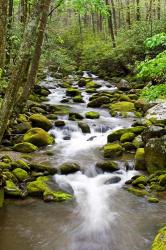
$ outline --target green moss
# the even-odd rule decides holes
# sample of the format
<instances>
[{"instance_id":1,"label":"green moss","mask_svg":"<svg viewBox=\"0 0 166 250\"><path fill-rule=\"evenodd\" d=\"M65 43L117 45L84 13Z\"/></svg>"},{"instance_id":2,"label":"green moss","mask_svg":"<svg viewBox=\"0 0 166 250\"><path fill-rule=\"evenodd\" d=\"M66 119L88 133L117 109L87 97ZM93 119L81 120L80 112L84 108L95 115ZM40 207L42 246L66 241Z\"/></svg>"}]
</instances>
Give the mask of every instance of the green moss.
<instances>
[{"instance_id":1,"label":"green moss","mask_svg":"<svg viewBox=\"0 0 166 250\"><path fill-rule=\"evenodd\" d=\"M3 206L4 200L4 189L2 188L0 188L0 208L4 207Z\"/></svg>"},{"instance_id":2,"label":"green moss","mask_svg":"<svg viewBox=\"0 0 166 250\"><path fill-rule=\"evenodd\" d=\"M130 142L134 139L135 135L134 133L130 132L126 133L125 133L120 137L120 141L123 142Z\"/></svg>"},{"instance_id":3,"label":"green moss","mask_svg":"<svg viewBox=\"0 0 166 250\"><path fill-rule=\"evenodd\" d=\"M86 118L91 119L97 119L101 116L100 115L98 112L92 111L87 112L85 114Z\"/></svg>"},{"instance_id":4,"label":"green moss","mask_svg":"<svg viewBox=\"0 0 166 250\"><path fill-rule=\"evenodd\" d=\"M26 162L20 159L21 160L17 160L16 163L18 167L28 171L29 169L30 171L30 168Z\"/></svg>"},{"instance_id":5,"label":"green moss","mask_svg":"<svg viewBox=\"0 0 166 250\"><path fill-rule=\"evenodd\" d=\"M73 88L71 87L66 90L66 95L69 96L73 97L76 96L80 96L81 95L81 91L76 88Z\"/></svg>"},{"instance_id":6,"label":"green moss","mask_svg":"<svg viewBox=\"0 0 166 250\"><path fill-rule=\"evenodd\" d=\"M51 136L44 130L40 128L33 128L31 129L24 135L23 140L24 142L28 142L40 147L41 146L45 146L51 144L53 144L54 140L52 136Z\"/></svg>"},{"instance_id":7,"label":"green moss","mask_svg":"<svg viewBox=\"0 0 166 250\"><path fill-rule=\"evenodd\" d=\"M157 183L155 183L151 182L150 189L150 190L154 191L161 192L166 190L166 187L161 186Z\"/></svg>"},{"instance_id":8,"label":"green moss","mask_svg":"<svg viewBox=\"0 0 166 250\"><path fill-rule=\"evenodd\" d=\"M86 84L86 89L95 89L101 87L101 85L95 82L91 81L87 83Z\"/></svg>"},{"instance_id":9,"label":"green moss","mask_svg":"<svg viewBox=\"0 0 166 250\"><path fill-rule=\"evenodd\" d=\"M95 108L97 107L101 107L102 105L110 103L110 98L106 96L103 96L96 98L92 100L88 103L88 107Z\"/></svg>"},{"instance_id":10,"label":"green moss","mask_svg":"<svg viewBox=\"0 0 166 250\"><path fill-rule=\"evenodd\" d=\"M19 181L24 181L29 178L29 174L24 170L20 168L17 168L13 170L13 173Z\"/></svg>"},{"instance_id":11,"label":"green moss","mask_svg":"<svg viewBox=\"0 0 166 250\"><path fill-rule=\"evenodd\" d=\"M28 117L24 114L19 114L18 118L16 119L21 123L23 123L28 121L27 118Z\"/></svg>"},{"instance_id":12,"label":"green moss","mask_svg":"<svg viewBox=\"0 0 166 250\"><path fill-rule=\"evenodd\" d=\"M33 127L38 127L43 129L47 131L52 128L52 122L46 117L40 114L35 114L31 115L29 119L32 123Z\"/></svg>"},{"instance_id":13,"label":"green moss","mask_svg":"<svg viewBox=\"0 0 166 250\"><path fill-rule=\"evenodd\" d=\"M161 186L165 186L166 184L166 174L162 174L164 175L161 175L158 177L159 183Z\"/></svg>"},{"instance_id":14,"label":"green moss","mask_svg":"<svg viewBox=\"0 0 166 250\"><path fill-rule=\"evenodd\" d=\"M73 96L73 101L76 103L83 103L84 101L81 95L79 95L74 97Z\"/></svg>"},{"instance_id":15,"label":"green moss","mask_svg":"<svg viewBox=\"0 0 166 250\"><path fill-rule=\"evenodd\" d=\"M146 190L142 190L131 187L126 187L125 189L131 193L137 196L143 197L144 196L148 196L149 194Z\"/></svg>"},{"instance_id":16,"label":"green moss","mask_svg":"<svg viewBox=\"0 0 166 250\"><path fill-rule=\"evenodd\" d=\"M114 157L122 155L122 154L124 150L122 146L118 143L114 143L110 144L106 144L104 147L104 157L107 158L114 158Z\"/></svg>"},{"instance_id":17,"label":"green moss","mask_svg":"<svg viewBox=\"0 0 166 250\"><path fill-rule=\"evenodd\" d=\"M51 175L52 175L56 173L57 173L57 169L50 166L50 164L46 165L35 163L30 163L30 166L32 170L39 172L44 172L46 174L47 173Z\"/></svg>"},{"instance_id":18,"label":"green moss","mask_svg":"<svg viewBox=\"0 0 166 250\"><path fill-rule=\"evenodd\" d=\"M158 203L160 201L155 197L149 197L148 200L148 202L153 203Z\"/></svg>"},{"instance_id":19,"label":"green moss","mask_svg":"<svg viewBox=\"0 0 166 250\"><path fill-rule=\"evenodd\" d=\"M11 165L9 163L1 162L0 163L0 169L6 170L4 169L10 169Z\"/></svg>"},{"instance_id":20,"label":"green moss","mask_svg":"<svg viewBox=\"0 0 166 250\"><path fill-rule=\"evenodd\" d=\"M144 160L144 155L145 153L144 148L138 148L135 155L135 159L138 160Z\"/></svg>"},{"instance_id":21,"label":"green moss","mask_svg":"<svg viewBox=\"0 0 166 250\"><path fill-rule=\"evenodd\" d=\"M113 172L119 170L118 164L116 162L108 160L109 161L104 161L96 163L96 167L102 169L104 171L109 172Z\"/></svg>"},{"instance_id":22,"label":"green moss","mask_svg":"<svg viewBox=\"0 0 166 250\"><path fill-rule=\"evenodd\" d=\"M123 102L118 102L110 105L109 108L111 113L114 112L121 112L123 113L126 112L124 113L129 112L134 112L135 110L135 108L134 103L130 102L121 101Z\"/></svg>"},{"instance_id":23,"label":"green moss","mask_svg":"<svg viewBox=\"0 0 166 250\"><path fill-rule=\"evenodd\" d=\"M139 135L136 137L135 138L133 141L133 145L137 148L142 148L144 145L144 143L143 143L141 135Z\"/></svg>"},{"instance_id":24,"label":"green moss","mask_svg":"<svg viewBox=\"0 0 166 250\"><path fill-rule=\"evenodd\" d=\"M33 143L26 142L22 142L24 143L19 143L14 145L13 148L14 151L16 151L24 153L30 153L35 151L38 150L38 147L32 144Z\"/></svg>"},{"instance_id":25,"label":"green moss","mask_svg":"<svg viewBox=\"0 0 166 250\"><path fill-rule=\"evenodd\" d=\"M43 195L45 201L49 201L47 200L52 201L58 202L70 200L74 197L71 195L63 192L59 192L48 190L46 190Z\"/></svg>"},{"instance_id":26,"label":"green moss","mask_svg":"<svg viewBox=\"0 0 166 250\"><path fill-rule=\"evenodd\" d=\"M137 127L126 128L117 130L108 135L107 139L108 141L109 142L113 142L117 140L120 140L120 138L123 134L128 133L140 134L145 128L144 126L135 126Z\"/></svg>"},{"instance_id":27,"label":"green moss","mask_svg":"<svg viewBox=\"0 0 166 250\"><path fill-rule=\"evenodd\" d=\"M161 229L160 230L154 240L152 246L152 250L165 250L166 246L166 239L165 241L166 237L166 227L165 227Z\"/></svg>"},{"instance_id":28,"label":"green moss","mask_svg":"<svg viewBox=\"0 0 166 250\"><path fill-rule=\"evenodd\" d=\"M65 163L59 166L59 171L60 169L61 174L68 174L76 172L80 170L80 166L76 163L72 163L68 162L70 163Z\"/></svg>"},{"instance_id":29,"label":"green moss","mask_svg":"<svg viewBox=\"0 0 166 250\"><path fill-rule=\"evenodd\" d=\"M12 162L12 158L8 155L6 154L2 156L1 159L3 162L8 163Z\"/></svg>"},{"instance_id":30,"label":"green moss","mask_svg":"<svg viewBox=\"0 0 166 250\"><path fill-rule=\"evenodd\" d=\"M133 181L132 184L134 186L138 186L140 184L146 185L147 183L147 177L143 175L141 176L140 176Z\"/></svg>"},{"instance_id":31,"label":"green moss","mask_svg":"<svg viewBox=\"0 0 166 250\"><path fill-rule=\"evenodd\" d=\"M8 181L7 179L6 184L4 188L6 194L13 196L21 196L22 194L21 190L19 189L13 181L9 180Z\"/></svg>"}]
</instances>

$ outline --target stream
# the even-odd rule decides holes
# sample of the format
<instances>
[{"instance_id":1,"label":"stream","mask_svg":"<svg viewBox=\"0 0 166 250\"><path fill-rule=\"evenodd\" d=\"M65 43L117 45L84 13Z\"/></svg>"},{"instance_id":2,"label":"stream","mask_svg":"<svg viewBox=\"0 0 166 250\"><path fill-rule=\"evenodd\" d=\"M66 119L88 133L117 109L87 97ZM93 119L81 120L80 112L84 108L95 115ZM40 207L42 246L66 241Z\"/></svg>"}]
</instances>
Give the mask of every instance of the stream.
<instances>
[{"instance_id":1,"label":"stream","mask_svg":"<svg viewBox=\"0 0 166 250\"><path fill-rule=\"evenodd\" d=\"M111 117L106 109L99 109L87 108L87 103L91 94L85 93L84 88L80 88L85 102L80 104L73 103L65 104L69 106L71 111L83 115L88 111L96 111L100 113L100 118L95 120L83 119L90 126L91 134L83 134L76 121L69 121L67 116L58 116L59 119L65 121L65 126L61 128L53 127L50 131L56 138L56 144L46 147L48 148L37 153L37 162L42 158L43 160L56 167L65 162L77 162L81 167L81 171L74 174L66 175L62 175L56 174L53 178L53 183L57 184L68 192L74 192L75 200L62 203L44 203L43 201L32 198L25 200L8 201L6 205L0 211L0 250L108 250L149 250L152 241L157 231L166 217L164 214L165 208L165 202L161 199L160 204L154 204L148 203L146 199L137 197L129 193L122 188L126 180L139 173L133 169L134 156L130 154L123 157L119 158L118 163L120 170L113 173L107 173L99 172L95 167L96 162L103 160L101 148L107 141L107 136L111 131L123 128L130 127L135 118L131 118ZM51 91L48 103L62 105L61 101L65 96L65 89L58 86L58 81L49 76L42 84L49 87ZM113 92L116 88L105 81L99 80L92 76L102 86L96 91L104 91ZM118 176L122 179L116 184L109 184L110 179ZM126 172L125 162L128 161L132 169ZM53 153L49 156L42 157L46 150ZM73 82L73 86L77 83Z\"/></svg>"}]
</instances>

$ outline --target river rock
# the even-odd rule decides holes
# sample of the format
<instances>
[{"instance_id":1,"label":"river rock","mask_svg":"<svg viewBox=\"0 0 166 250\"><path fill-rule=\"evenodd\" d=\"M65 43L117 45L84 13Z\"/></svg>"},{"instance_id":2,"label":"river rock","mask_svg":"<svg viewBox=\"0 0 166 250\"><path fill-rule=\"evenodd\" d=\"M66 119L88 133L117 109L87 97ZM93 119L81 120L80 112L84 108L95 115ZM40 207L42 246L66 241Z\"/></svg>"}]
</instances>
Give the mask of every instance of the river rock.
<instances>
[{"instance_id":1,"label":"river rock","mask_svg":"<svg viewBox=\"0 0 166 250\"><path fill-rule=\"evenodd\" d=\"M37 163L30 163L30 168L35 171L40 172L44 173L43 172L46 174L46 173L49 174L53 175L57 173L57 169L52 167L53 166L47 165L45 165Z\"/></svg>"},{"instance_id":2,"label":"river rock","mask_svg":"<svg viewBox=\"0 0 166 250\"><path fill-rule=\"evenodd\" d=\"M118 164L116 162L112 161L101 161L103 162L98 162L96 163L96 167L101 169L106 172L112 172L120 170L119 169Z\"/></svg>"},{"instance_id":3,"label":"river rock","mask_svg":"<svg viewBox=\"0 0 166 250\"><path fill-rule=\"evenodd\" d=\"M121 180L122 179L118 176L114 176L112 177L103 184L107 184L106 185L119 183Z\"/></svg>"},{"instance_id":4,"label":"river rock","mask_svg":"<svg viewBox=\"0 0 166 250\"><path fill-rule=\"evenodd\" d=\"M130 85L128 81L124 79L121 79L119 83L116 84L118 85L116 85L118 89L123 91L127 91L131 89Z\"/></svg>"},{"instance_id":5,"label":"river rock","mask_svg":"<svg viewBox=\"0 0 166 250\"><path fill-rule=\"evenodd\" d=\"M75 113L71 112L70 114L69 112L69 120L75 121L79 120L83 120L84 118L81 114L77 113Z\"/></svg>"},{"instance_id":6,"label":"river rock","mask_svg":"<svg viewBox=\"0 0 166 250\"><path fill-rule=\"evenodd\" d=\"M56 120L58 121L55 121L54 125L57 127L61 127L65 126L65 121L61 120Z\"/></svg>"},{"instance_id":7,"label":"river rock","mask_svg":"<svg viewBox=\"0 0 166 250\"><path fill-rule=\"evenodd\" d=\"M104 147L104 157L107 158L114 158L123 154L124 149L123 148L119 143L113 143L109 144L106 144Z\"/></svg>"},{"instance_id":8,"label":"river rock","mask_svg":"<svg viewBox=\"0 0 166 250\"><path fill-rule=\"evenodd\" d=\"M147 169L149 173L153 173L158 170L165 170L166 168L166 135L159 138L153 138L149 140L145 147L145 161Z\"/></svg>"},{"instance_id":9,"label":"river rock","mask_svg":"<svg viewBox=\"0 0 166 250\"><path fill-rule=\"evenodd\" d=\"M162 102L164 103L160 103L151 108L147 111L146 118L147 119L151 121L155 124L166 124L166 102Z\"/></svg>"},{"instance_id":10,"label":"river rock","mask_svg":"<svg viewBox=\"0 0 166 250\"><path fill-rule=\"evenodd\" d=\"M93 100L88 103L88 107L97 108L95 107L100 107L104 104L106 104L110 103L110 98L106 96L102 96L100 97L99 97Z\"/></svg>"},{"instance_id":11,"label":"river rock","mask_svg":"<svg viewBox=\"0 0 166 250\"><path fill-rule=\"evenodd\" d=\"M98 112L92 111L87 112L85 114L86 118L91 119L98 119L100 117L100 113Z\"/></svg>"},{"instance_id":12,"label":"river rock","mask_svg":"<svg viewBox=\"0 0 166 250\"><path fill-rule=\"evenodd\" d=\"M152 246L151 250L165 250L166 242L165 243L166 235L166 227L165 227L161 229L160 230L154 240Z\"/></svg>"},{"instance_id":13,"label":"river rock","mask_svg":"<svg viewBox=\"0 0 166 250\"><path fill-rule=\"evenodd\" d=\"M90 128L88 124L84 122L78 122L78 126L82 131L82 133L88 134L86 133L91 133Z\"/></svg>"},{"instance_id":14,"label":"river rock","mask_svg":"<svg viewBox=\"0 0 166 250\"><path fill-rule=\"evenodd\" d=\"M13 173L15 176L19 181L23 181L27 180L30 176L29 175L25 170L20 168L17 168L13 170Z\"/></svg>"},{"instance_id":15,"label":"river rock","mask_svg":"<svg viewBox=\"0 0 166 250\"><path fill-rule=\"evenodd\" d=\"M138 148L135 155L135 169L138 170L144 170L146 169L145 158L145 153L144 148Z\"/></svg>"},{"instance_id":16,"label":"river rock","mask_svg":"<svg viewBox=\"0 0 166 250\"><path fill-rule=\"evenodd\" d=\"M120 115L125 115L129 113L129 112L132 113L136 111L135 108L134 103L125 101L121 101L123 102L118 102L111 104L110 103L109 110L111 115L114 116L118 113L122 114Z\"/></svg>"},{"instance_id":17,"label":"river rock","mask_svg":"<svg viewBox=\"0 0 166 250\"><path fill-rule=\"evenodd\" d=\"M40 114L33 114L32 117L31 115L29 119L32 123L33 127L36 127L41 128L47 131L52 128L52 122L46 117Z\"/></svg>"},{"instance_id":18,"label":"river rock","mask_svg":"<svg viewBox=\"0 0 166 250\"><path fill-rule=\"evenodd\" d=\"M134 137L135 139L135 134L131 132L127 132L129 133L125 133L120 137L120 141L123 142L129 142L133 141Z\"/></svg>"},{"instance_id":19,"label":"river rock","mask_svg":"<svg viewBox=\"0 0 166 250\"><path fill-rule=\"evenodd\" d=\"M46 131L41 128L33 128L31 129L24 135L23 140L24 142L28 142L34 144L34 145L39 147L43 146L47 146L48 145L53 144L54 140L52 136L47 133Z\"/></svg>"},{"instance_id":20,"label":"river rock","mask_svg":"<svg viewBox=\"0 0 166 250\"><path fill-rule=\"evenodd\" d=\"M80 166L76 163L71 163L73 162L69 163L67 162L59 166L60 173L65 175L77 172L78 171L80 171Z\"/></svg>"},{"instance_id":21,"label":"river rock","mask_svg":"<svg viewBox=\"0 0 166 250\"><path fill-rule=\"evenodd\" d=\"M22 196L22 192L20 188L19 190L19 188L13 181L9 180L7 180L5 184L4 191L5 189L5 194L12 196Z\"/></svg>"},{"instance_id":22,"label":"river rock","mask_svg":"<svg viewBox=\"0 0 166 250\"><path fill-rule=\"evenodd\" d=\"M38 150L38 147L31 143L27 142L22 142L24 143L19 143L14 145L13 148L13 150L18 152L25 153L30 153L35 151Z\"/></svg>"},{"instance_id":23,"label":"river rock","mask_svg":"<svg viewBox=\"0 0 166 250\"><path fill-rule=\"evenodd\" d=\"M149 139L157 137L160 137L166 134L166 128L164 128L160 126L157 126L153 125L149 127L144 130L141 136L142 136L143 141L146 143L150 140Z\"/></svg>"},{"instance_id":24,"label":"river rock","mask_svg":"<svg viewBox=\"0 0 166 250\"><path fill-rule=\"evenodd\" d=\"M73 96L78 96L79 95L80 96L81 95L81 91L76 88L73 88L71 87L66 90L66 95L68 96L75 97Z\"/></svg>"}]
</instances>

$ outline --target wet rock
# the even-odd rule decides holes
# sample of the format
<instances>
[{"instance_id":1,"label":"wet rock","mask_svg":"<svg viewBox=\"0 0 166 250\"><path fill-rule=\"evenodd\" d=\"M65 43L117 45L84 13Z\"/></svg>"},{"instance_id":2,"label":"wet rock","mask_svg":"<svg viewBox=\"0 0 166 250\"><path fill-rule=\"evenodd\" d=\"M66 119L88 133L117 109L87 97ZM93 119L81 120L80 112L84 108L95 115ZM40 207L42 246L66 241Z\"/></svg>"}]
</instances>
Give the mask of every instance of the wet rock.
<instances>
[{"instance_id":1,"label":"wet rock","mask_svg":"<svg viewBox=\"0 0 166 250\"><path fill-rule=\"evenodd\" d=\"M110 98L106 96L103 96L99 97L93 100L88 103L88 107L93 107L91 108L100 107L104 104L106 104L110 103Z\"/></svg>"},{"instance_id":2,"label":"wet rock","mask_svg":"<svg viewBox=\"0 0 166 250\"><path fill-rule=\"evenodd\" d=\"M166 124L166 102L162 102L164 103L160 103L151 108L147 111L146 118L147 119L151 121L152 121L153 124Z\"/></svg>"},{"instance_id":3,"label":"wet rock","mask_svg":"<svg viewBox=\"0 0 166 250\"><path fill-rule=\"evenodd\" d=\"M165 170L166 168L166 136L162 136L161 138L153 138L149 140L145 147L145 161L147 169L149 173L153 173L158 170Z\"/></svg>"},{"instance_id":4,"label":"wet rock","mask_svg":"<svg viewBox=\"0 0 166 250\"><path fill-rule=\"evenodd\" d=\"M71 87L66 90L66 95L69 96L73 97L76 96L80 96L81 95L81 91L76 88L73 88Z\"/></svg>"},{"instance_id":5,"label":"wet rock","mask_svg":"<svg viewBox=\"0 0 166 250\"><path fill-rule=\"evenodd\" d=\"M118 89L123 91L127 91L131 89L130 85L128 81L124 79L121 79L119 83L116 85Z\"/></svg>"},{"instance_id":6,"label":"wet rock","mask_svg":"<svg viewBox=\"0 0 166 250\"><path fill-rule=\"evenodd\" d=\"M79 120L83 120L85 118L83 116L78 113L74 113L73 112L69 113L69 120L75 121Z\"/></svg>"},{"instance_id":7,"label":"wet rock","mask_svg":"<svg viewBox=\"0 0 166 250\"><path fill-rule=\"evenodd\" d=\"M136 148L140 148L144 147L144 143L142 139L142 137L143 136L139 135L138 136L134 138L133 143L133 144L135 147Z\"/></svg>"},{"instance_id":8,"label":"wet rock","mask_svg":"<svg viewBox=\"0 0 166 250\"><path fill-rule=\"evenodd\" d=\"M123 148L127 151L130 151L135 150L135 147L132 142L126 142L122 144Z\"/></svg>"},{"instance_id":9,"label":"wet rock","mask_svg":"<svg viewBox=\"0 0 166 250\"><path fill-rule=\"evenodd\" d=\"M151 249L154 250L165 250L165 245L166 245L165 241L166 237L166 227L165 227L161 229L160 230L155 238L153 242L152 247Z\"/></svg>"},{"instance_id":10,"label":"wet rock","mask_svg":"<svg viewBox=\"0 0 166 250\"><path fill-rule=\"evenodd\" d=\"M88 134L86 133L91 133L90 128L88 124L84 122L78 122L78 126L82 131L82 133Z\"/></svg>"},{"instance_id":11,"label":"wet rock","mask_svg":"<svg viewBox=\"0 0 166 250\"><path fill-rule=\"evenodd\" d=\"M84 103L84 101L81 95L79 95L74 97L73 96L73 101L76 103Z\"/></svg>"},{"instance_id":12,"label":"wet rock","mask_svg":"<svg viewBox=\"0 0 166 250\"><path fill-rule=\"evenodd\" d=\"M4 188L5 192L5 194L12 196L20 196L18 197L22 196L22 192L20 188L19 190L19 186L18 188L17 186L13 181L9 180L7 180Z\"/></svg>"},{"instance_id":13,"label":"wet rock","mask_svg":"<svg viewBox=\"0 0 166 250\"><path fill-rule=\"evenodd\" d=\"M38 147L32 144L33 143L26 142L22 142L24 143L19 143L14 145L13 148L13 150L18 152L25 153L30 153L35 151L38 150Z\"/></svg>"},{"instance_id":14,"label":"wet rock","mask_svg":"<svg viewBox=\"0 0 166 250\"><path fill-rule=\"evenodd\" d=\"M32 114L33 113L46 114L46 112L43 108L39 107L32 107L31 110ZM47 100L42 100L45 101Z\"/></svg>"},{"instance_id":15,"label":"wet rock","mask_svg":"<svg viewBox=\"0 0 166 250\"><path fill-rule=\"evenodd\" d=\"M28 173L24 170L20 168L17 168L13 170L13 173L18 180L20 181L24 181L28 179L30 177Z\"/></svg>"},{"instance_id":16,"label":"wet rock","mask_svg":"<svg viewBox=\"0 0 166 250\"><path fill-rule=\"evenodd\" d=\"M94 89L102 87L100 86L102 85L98 83L93 81L89 81L91 82L87 82L86 85L86 89Z\"/></svg>"},{"instance_id":17,"label":"wet rock","mask_svg":"<svg viewBox=\"0 0 166 250\"><path fill-rule=\"evenodd\" d=\"M160 201L155 197L149 197L148 200L148 202L153 203L158 203Z\"/></svg>"},{"instance_id":18,"label":"wet rock","mask_svg":"<svg viewBox=\"0 0 166 250\"><path fill-rule=\"evenodd\" d=\"M13 132L17 134L23 134L27 132L28 130L32 128L32 127L30 122L24 122L19 124L18 124L13 127Z\"/></svg>"},{"instance_id":19,"label":"wet rock","mask_svg":"<svg viewBox=\"0 0 166 250\"><path fill-rule=\"evenodd\" d=\"M147 196L150 194L145 190L141 190L136 188L130 187L125 187L126 190L131 193L135 195L140 197Z\"/></svg>"},{"instance_id":20,"label":"wet rock","mask_svg":"<svg viewBox=\"0 0 166 250\"><path fill-rule=\"evenodd\" d=\"M30 168L35 171L38 172L44 172L48 174L53 175L57 173L57 169L50 166L51 165L46 165L35 163L30 163Z\"/></svg>"},{"instance_id":21,"label":"wet rock","mask_svg":"<svg viewBox=\"0 0 166 250\"><path fill-rule=\"evenodd\" d=\"M145 152L144 148L138 148L135 155L135 169L138 170L144 170L146 169L145 158Z\"/></svg>"},{"instance_id":22,"label":"wet rock","mask_svg":"<svg viewBox=\"0 0 166 250\"><path fill-rule=\"evenodd\" d=\"M54 125L57 127L61 127L65 126L65 122L61 120L56 120L58 121L55 121Z\"/></svg>"},{"instance_id":23,"label":"wet rock","mask_svg":"<svg viewBox=\"0 0 166 250\"><path fill-rule=\"evenodd\" d=\"M159 185L162 186L166 186L166 174L163 174L158 177Z\"/></svg>"},{"instance_id":24,"label":"wet rock","mask_svg":"<svg viewBox=\"0 0 166 250\"><path fill-rule=\"evenodd\" d=\"M41 128L47 131L52 128L52 122L46 117L40 114L33 114L32 117L31 115L29 119L32 123L33 127L36 127Z\"/></svg>"},{"instance_id":25,"label":"wet rock","mask_svg":"<svg viewBox=\"0 0 166 250\"><path fill-rule=\"evenodd\" d=\"M124 150L122 146L118 143L113 143L109 144L106 144L104 147L104 157L107 158L112 158L122 155Z\"/></svg>"},{"instance_id":26,"label":"wet rock","mask_svg":"<svg viewBox=\"0 0 166 250\"><path fill-rule=\"evenodd\" d=\"M125 133L120 137L120 141L123 142L129 142L133 141L134 137L135 139L135 134L131 132L127 132L129 133Z\"/></svg>"},{"instance_id":27,"label":"wet rock","mask_svg":"<svg viewBox=\"0 0 166 250\"><path fill-rule=\"evenodd\" d=\"M103 184L107 184L106 185L119 183L121 180L122 179L118 176L114 176L112 177Z\"/></svg>"},{"instance_id":28,"label":"wet rock","mask_svg":"<svg viewBox=\"0 0 166 250\"><path fill-rule=\"evenodd\" d=\"M41 128L34 128L30 129L24 136L23 139L24 142L28 142L34 144L34 145L39 147L43 146L47 146L48 145L53 144L54 140L52 136L49 135L46 131Z\"/></svg>"},{"instance_id":29,"label":"wet rock","mask_svg":"<svg viewBox=\"0 0 166 250\"><path fill-rule=\"evenodd\" d=\"M27 162L24 161L20 159L14 162L11 162L11 164L13 168L17 167L25 170L28 171L30 170L30 168Z\"/></svg>"},{"instance_id":30,"label":"wet rock","mask_svg":"<svg viewBox=\"0 0 166 250\"><path fill-rule=\"evenodd\" d=\"M139 184L143 184L144 186L147 185L147 177L143 175L136 178L136 179L132 181L132 185L134 186L138 186Z\"/></svg>"},{"instance_id":31,"label":"wet rock","mask_svg":"<svg viewBox=\"0 0 166 250\"><path fill-rule=\"evenodd\" d=\"M71 163L73 162L69 163L67 162L59 166L60 173L66 175L67 174L74 173L78 171L80 171L80 166L76 163Z\"/></svg>"},{"instance_id":32,"label":"wet rock","mask_svg":"<svg viewBox=\"0 0 166 250\"><path fill-rule=\"evenodd\" d=\"M83 78L82 78L78 81L77 85L80 87L85 87L86 83L87 85L87 80Z\"/></svg>"},{"instance_id":33,"label":"wet rock","mask_svg":"<svg viewBox=\"0 0 166 250\"><path fill-rule=\"evenodd\" d=\"M101 116L100 115L98 112L92 111L87 112L85 114L86 118L91 119L97 119Z\"/></svg>"},{"instance_id":34,"label":"wet rock","mask_svg":"<svg viewBox=\"0 0 166 250\"><path fill-rule=\"evenodd\" d=\"M118 164L116 162L112 161L104 161L96 163L96 167L101 169L106 172L112 172L120 170L119 169Z\"/></svg>"},{"instance_id":35,"label":"wet rock","mask_svg":"<svg viewBox=\"0 0 166 250\"><path fill-rule=\"evenodd\" d=\"M128 114L128 112L133 112L137 111L135 109L134 103L130 102L122 101L123 102L118 102L111 104L110 103L109 110L111 115L114 116L119 112L122 115Z\"/></svg>"},{"instance_id":36,"label":"wet rock","mask_svg":"<svg viewBox=\"0 0 166 250\"><path fill-rule=\"evenodd\" d=\"M92 136L88 139L86 140L88 141L92 141L98 136Z\"/></svg>"},{"instance_id":37,"label":"wet rock","mask_svg":"<svg viewBox=\"0 0 166 250\"><path fill-rule=\"evenodd\" d=\"M164 128L160 126L157 126L153 125L149 127L144 130L142 134L142 138L145 143L147 143L149 139L153 138L160 137L166 134L166 128Z\"/></svg>"}]
</instances>

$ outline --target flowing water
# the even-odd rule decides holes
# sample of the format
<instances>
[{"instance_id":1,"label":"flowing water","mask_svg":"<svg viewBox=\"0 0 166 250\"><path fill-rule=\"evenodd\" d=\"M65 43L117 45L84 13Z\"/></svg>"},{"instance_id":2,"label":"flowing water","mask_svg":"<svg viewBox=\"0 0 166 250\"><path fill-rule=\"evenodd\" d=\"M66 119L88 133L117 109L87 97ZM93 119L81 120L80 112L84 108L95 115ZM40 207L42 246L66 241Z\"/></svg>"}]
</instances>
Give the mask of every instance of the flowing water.
<instances>
[{"instance_id":1,"label":"flowing water","mask_svg":"<svg viewBox=\"0 0 166 250\"><path fill-rule=\"evenodd\" d=\"M56 144L47 148L54 154L45 160L53 166L57 166L62 163L70 161L78 163L81 167L81 171L70 175L64 176L56 174L53 178L53 183L74 194L75 200L63 203L47 203L34 199L30 199L23 201L9 201L7 205L0 210L0 249L5 250L106 250L149 250L151 242L157 230L161 225L166 216L164 214L164 199L158 204L150 204L143 198L138 198L122 189L124 182L139 172L132 169L133 163L133 155L127 156L118 160L120 170L114 173L107 173L99 172L95 167L96 162L102 160L101 148L107 141L107 135L112 131L119 128L129 127L133 122L133 118L112 118L105 109L90 109L86 107L89 96L83 90L84 104L68 104L73 112L77 112L83 115L89 110L97 110L100 114L100 119L94 120L85 119L91 128L91 133L84 135L78 127L77 122L68 120L65 115L58 118L65 120L66 124L63 128L54 128L49 132L56 137ZM49 104L59 104L65 95L65 89L59 88L57 82L49 76L46 82L52 92L49 97ZM99 80L94 75L90 75L102 84L98 91L114 91L115 87L106 82ZM120 177L120 182L113 184L109 184L109 180L115 177ZM131 171L126 171L125 166L126 159L131 167ZM45 151L38 152L38 160L44 155ZM84 71L85 78L90 76Z\"/></svg>"}]
</instances>

